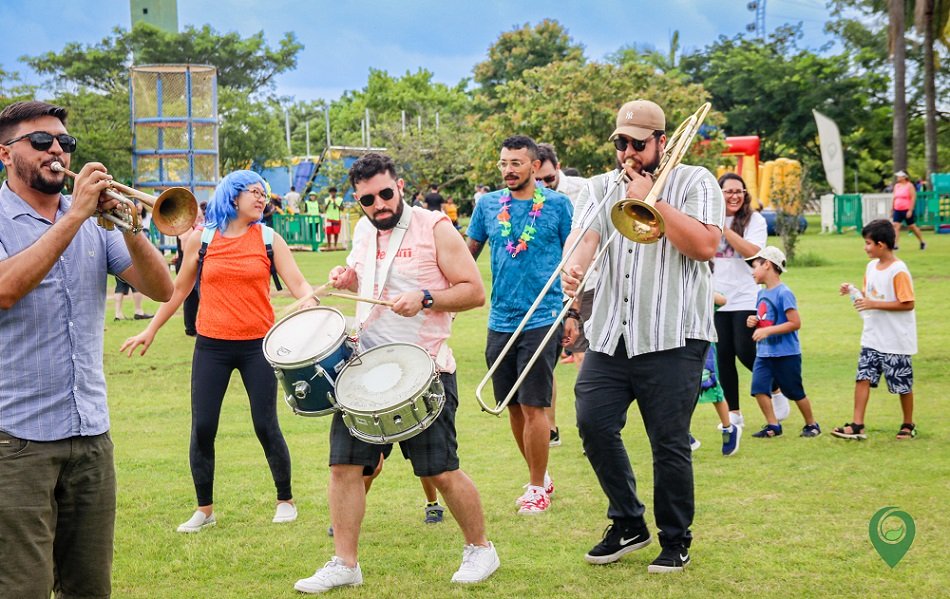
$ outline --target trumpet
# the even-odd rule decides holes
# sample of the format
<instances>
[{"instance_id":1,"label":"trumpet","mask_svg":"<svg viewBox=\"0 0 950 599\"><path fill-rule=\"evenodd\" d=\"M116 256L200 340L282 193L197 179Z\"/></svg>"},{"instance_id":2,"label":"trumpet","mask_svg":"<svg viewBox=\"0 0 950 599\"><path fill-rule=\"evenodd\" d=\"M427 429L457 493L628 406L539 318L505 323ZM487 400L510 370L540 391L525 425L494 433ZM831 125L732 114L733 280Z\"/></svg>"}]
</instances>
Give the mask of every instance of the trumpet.
<instances>
[{"instance_id":1,"label":"trumpet","mask_svg":"<svg viewBox=\"0 0 950 599\"><path fill-rule=\"evenodd\" d=\"M665 234L665 224L662 217L655 207L658 195L662 192L670 172L681 162L711 107L710 103L706 102L680 125L668 140L666 148L654 174L654 183L644 199L622 199L611 206L610 217L615 230L602 244L590 264L598 264L618 234L635 242L647 244L658 242ZM592 225L595 217L584 224L572 245L566 249L561 260L490 369L476 388L475 396L483 411L499 416L513 398L569 310L571 302L566 302L561 311L505 398L496 400L496 407L489 407L482 398L482 391L515 343L518 337L554 283L560 276L567 263ZM622 166L619 173L611 180L603 197L592 212L596 216L619 186L630 181ZM588 267L577 289L582 290L594 269Z\"/></svg>"},{"instance_id":2,"label":"trumpet","mask_svg":"<svg viewBox=\"0 0 950 599\"><path fill-rule=\"evenodd\" d=\"M120 205L107 212L99 212L98 217L99 225L110 230L117 226L134 234L140 233L142 228L137 208L129 196L139 200L151 211L156 228L165 235L177 236L192 228L198 213L197 199L189 190L181 187L173 187L166 190L157 197L111 180L110 187L102 193L107 196L118 201ZM78 176L58 162L52 162L49 168L55 172L60 172L74 179Z\"/></svg>"}]
</instances>

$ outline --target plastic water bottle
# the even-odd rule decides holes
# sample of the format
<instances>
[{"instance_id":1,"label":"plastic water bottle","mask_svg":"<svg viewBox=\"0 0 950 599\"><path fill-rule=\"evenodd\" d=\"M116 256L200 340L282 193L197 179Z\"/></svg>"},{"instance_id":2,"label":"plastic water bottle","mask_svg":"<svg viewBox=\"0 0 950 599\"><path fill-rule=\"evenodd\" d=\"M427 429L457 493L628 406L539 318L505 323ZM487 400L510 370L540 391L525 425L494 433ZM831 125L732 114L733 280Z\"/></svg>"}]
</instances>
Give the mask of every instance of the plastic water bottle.
<instances>
[{"instance_id":1,"label":"plastic water bottle","mask_svg":"<svg viewBox=\"0 0 950 599\"><path fill-rule=\"evenodd\" d=\"M863 299L863 295L861 291L853 285L849 284L848 287L848 293L851 299L852 303L859 299Z\"/></svg>"}]
</instances>

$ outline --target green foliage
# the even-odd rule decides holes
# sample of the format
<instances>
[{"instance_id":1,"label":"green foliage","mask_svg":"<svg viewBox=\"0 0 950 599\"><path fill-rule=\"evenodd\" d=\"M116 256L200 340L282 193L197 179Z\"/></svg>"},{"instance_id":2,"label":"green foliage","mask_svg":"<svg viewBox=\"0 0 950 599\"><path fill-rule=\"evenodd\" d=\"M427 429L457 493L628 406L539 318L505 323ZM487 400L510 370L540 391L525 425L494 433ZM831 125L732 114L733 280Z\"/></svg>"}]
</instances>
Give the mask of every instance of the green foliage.
<instances>
[{"instance_id":1,"label":"green foliage","mask_svg":"<svg viewBox=\"0 0 950 599\"><path fill-rule=\"evenodd\" d=\"M489 47L487 59L474 67L474 80L480 87L480 92L490 100L497 100L499 90L503 85L520 80L526 71L558 62L584 63L583 47L574 42L560 23L551 19L544 19L533 27L528 23L504 33Z\"/></svg>"},{"instance_id":2,"label":"green foliage","mask_svg":"<svg viewBox=\"0 0 950 599\"><path fill-rule=\"evenodd\" d=\"M220 88L219 93L219 110L220 122L219 135L221 171L225 173L236 169L249 168L252 162L262 163L286 155L286 147L283 135L283 118L275 101L261 100L254 100L239 90Z\"/></svg>"},{"instance_id":3,"label":"green foliage","mask_svg":"<svg viewBox=\"0 0 950 599\"><path fill-rule=\"evenodd\" d=\"M614 64L591 62L585 63L566 61L525 71L520 79L508 82L497 89L497 97L507 108L482 119L479 125L484 137L477 147L472 182L495 181L498 176L494 168L502 141L509 135L524 134L533 137L536 141L553 143L562 164L578 168L586 177L615 167L615 152L608 138L613 130L617 111L623 102L638 98L649 98L664 108L667 118L668 132L672 133L678 123L695 111L707 95L701 85L683 83L673 75L657 74L651 66L633 62L620 66ZM695 158L701 151L697 144Z\"/></svg>"}]
</instances>

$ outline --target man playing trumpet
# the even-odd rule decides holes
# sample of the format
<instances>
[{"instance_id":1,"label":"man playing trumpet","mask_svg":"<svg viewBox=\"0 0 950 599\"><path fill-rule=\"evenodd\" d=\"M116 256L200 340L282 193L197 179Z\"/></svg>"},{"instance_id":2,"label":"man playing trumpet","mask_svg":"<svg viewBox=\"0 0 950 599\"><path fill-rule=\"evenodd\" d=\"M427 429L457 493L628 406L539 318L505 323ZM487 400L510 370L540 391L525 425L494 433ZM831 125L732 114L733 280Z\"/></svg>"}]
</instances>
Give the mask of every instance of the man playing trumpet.
<instances>
[{"instance_id":1,"label":"man playing trumpet","mask_svg":"<svg viewBox=\"0 0 950 599\"><path fill-rule=\"evenodd\" d=\"M116 483L103 368L103 329L107 274L117 275L156 301L167 301L173 290L166 262L145 236L101 229L90 218L98 211L112 210L119 202L102 196L112 180L101 163L87 163L80 171L71 197L61 195L65 175L51 170L53 162L67 168L78 141L66 132L66 109L32 101L14 103L0 112L0 159L10 175L0 190L0 364L0 476L5 490L0 495L0 538L4 547L0 568L0 595L11 597L48 598L54 588L58 596L106 597L110 596L116 497Z\"/></svg>"},{"instance_id":2,"label":"man playing trumpet","mask_svg":"<svg viewBox=\"0 0 950 599\"><path fill-rule=\"evenodd\" d=\"M608 516L612 521L602 540L585 555L588 563L607 564L652 542L644 517L645 507L637 495L635 478L621 436L629 406L636 399L651 445L654 464L654 508L662 552L648 567L648 572L676 572L688 565L694 507L692 462L688 438L691 415L699 391L704 358L710 342L715 340L710 269L706 262L714 256L722 231L725 204L715 177L703 167L676 165L674 160L654 208L665 224L665 236L655 243L637 243L622 237L614 237L600 266L591 319L584 325L590 347L575 386L577 423L585 452L609 501ZM565 264L562 282L565 292L572 297L598 248L616 229L610 218L611 207L619 200L645 198L650 191L666 148L665 114L654 102L638 100L626 103L619 111L611 138L616 148L617 170L593 177L577 201L582 208L575 217L568 249L580 235L581 243Z\"/></svg>"}]
</instances>

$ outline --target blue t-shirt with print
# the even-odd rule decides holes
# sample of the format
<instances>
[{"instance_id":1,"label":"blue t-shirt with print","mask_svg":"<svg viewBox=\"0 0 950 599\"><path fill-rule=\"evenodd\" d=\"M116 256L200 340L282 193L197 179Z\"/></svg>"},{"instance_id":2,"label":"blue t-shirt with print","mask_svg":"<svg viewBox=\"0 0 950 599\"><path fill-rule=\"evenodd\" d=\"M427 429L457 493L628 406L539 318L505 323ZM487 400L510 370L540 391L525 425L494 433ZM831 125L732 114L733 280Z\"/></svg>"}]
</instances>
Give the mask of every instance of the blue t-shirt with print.
<instances>
[{"instance_id":1,"label":"blue t-shirt with print","mask_svg":"<svg viewBox=\"0 0 950 599\"><path fill-rule=\"evenodd\" d=\"M533 201L512 198L509 207L511 231L507 238L501 236L501 228L497 218L502 206L500 200L503 190L485 194L477 202L467 233L472 240L490 245L492 278L491 303L488 328L498 332L513 332L517 327L561 260L562 248L570 232L574 209L568 196L542 187L545 200L544 205L534 224L537 233L527 244L527 249L512 257L506 249L508 241L517 243L526 225L530 224ZM529 329L547 326L554 322L562 306L561 286L559 278L551 287L525 328Z\"/></svg>"},{"instance_id":2,"label":"blue t-shirt with print","mask_svg":"<svg viewBox=\"0 0 950 599\"><path fill-rule=\"evenodd\" d=\"M759 290L756 302L756 313L759 319L758 327L778 325L788 322L786 312L790 309L797 309L796 297L785 284L781 283L770 290L765 288ZM783 334L772 335L757 343L756 353L757 357L777 357L797 355L802 354L797 331Z\"/></svg>"}]
</instances>

